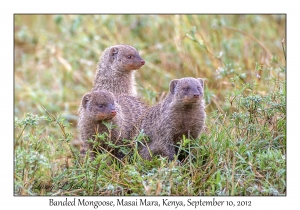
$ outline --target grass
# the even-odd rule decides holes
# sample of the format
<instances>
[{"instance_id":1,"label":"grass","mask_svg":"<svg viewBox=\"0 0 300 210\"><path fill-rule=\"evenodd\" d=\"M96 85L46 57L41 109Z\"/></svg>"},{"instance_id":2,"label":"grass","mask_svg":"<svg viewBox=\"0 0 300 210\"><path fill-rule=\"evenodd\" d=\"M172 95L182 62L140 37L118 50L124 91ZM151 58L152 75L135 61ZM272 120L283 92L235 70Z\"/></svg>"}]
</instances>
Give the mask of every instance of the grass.
<instances>
[{"instance_id":1,"label":"grass","mask_svg":"<svg viewBox=\"0 0 300 210\"><path fill-rule=\"evenodd\" d=\"M285 28L285 15L15 15L15 89L14 182L14 194L19 195L286 195L286 105ZM139 158L135 146L122 162L113 160L108 152L101 153L93 162L87 158L81 159L73 142L79 137L76 128L78 107L82 96L91 89L97 62L102 51L107 47L119 43L127 43L137 48L147 64L136 73L139 95L150 104L155 104L164 96L172 79L190 76L204 78L207 119L205 132L197 139L185 139L178 147L184 158L170 162L163 158L157 156L150 162ZM139 137L133 141L133 145L138 145ZM108 159L112 161L111 165L105 164Z\"/></svg>"}]
</instances>

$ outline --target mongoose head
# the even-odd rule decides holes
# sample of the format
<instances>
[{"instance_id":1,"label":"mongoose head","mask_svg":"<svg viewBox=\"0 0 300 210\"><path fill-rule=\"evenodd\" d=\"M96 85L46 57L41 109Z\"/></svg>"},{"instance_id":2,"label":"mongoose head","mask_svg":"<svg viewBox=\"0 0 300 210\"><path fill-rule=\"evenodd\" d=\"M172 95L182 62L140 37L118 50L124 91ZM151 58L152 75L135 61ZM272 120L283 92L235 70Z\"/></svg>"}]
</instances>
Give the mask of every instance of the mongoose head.
<instances>
[{"instance_id":1,"label":"mongoose head","mask_svg":"<svg viewBox=\"0 0 300 210\"><path fill-rule=\"evenodd\" d=\"M170 82L170 93L173 95L176 102L185 105L197 103L201 103L200 102L203 97L204 89L204 81L200 78L199 78L185 77L187 78L175 79Z\"/></svg>"},{"instance_id":2,"label":"mongoose head","mask_svg":"<svg viewBox=\"0 0 300 210\"><path fill-rule=\"evenodd\" d=\"M145 63L145 62L140 56L138 52L134 47L127 45L116 45L110 48L109 49L109 60L111 64L112 68L121 71L127 71L140 69Z\"/></svg>"},{"instance_id":3,"label":"mongoose head","mask_svg":"<svg viewBox=\"0 0 300 210\"><path fill-rule=\"evenodd\" d=\"M117 113L115 109L114 99L113 94L107 91L101 91L103 90L99 91L96 91L88 93L85 94L82 99L82 106L89 118L90 118L95 121L109 120L113 118Z\"/></svg>"}]
</instances>

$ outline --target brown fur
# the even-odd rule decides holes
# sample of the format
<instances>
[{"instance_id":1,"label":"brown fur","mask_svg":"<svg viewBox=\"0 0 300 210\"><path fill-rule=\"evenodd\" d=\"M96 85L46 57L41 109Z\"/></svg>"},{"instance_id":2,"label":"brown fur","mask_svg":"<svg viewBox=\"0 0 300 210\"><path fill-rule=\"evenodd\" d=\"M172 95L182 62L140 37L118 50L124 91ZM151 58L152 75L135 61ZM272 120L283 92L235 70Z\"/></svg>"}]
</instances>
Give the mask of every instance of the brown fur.
<instances>
[{"instance_id":1,"label":"brown fur","mask_svg":"<svg viewBox=\"0 0 300 210\"><path fill-rule=\"evenodd\" d=\"M135 71L133 71L139 69L146 63L140 56L137 50L133 47L129 45L115 45L104 50L99 62L98 62L96 74L94 80L94 85L92 91L99 90L106 90L111 92L116 95L125 94L135 96L137 95L135 79L134 75Z\"/></svg>"},{"instance_id":2,"label":"brown fur","mask_svg":"<svg viewBox=\"0 0 300 210\"><path fill-rule=\"evenodd\" d=\"M132 130L136 124L137 121L146 110L147 106L137 98L132 96L125 95L115 96L110 92L102 90L103 91L96 91L88 93L83 96L81 105L79 109L79 116L78 127L81 137L81 139L84 143L84 150L88 149L92 151L91 157L94 158L94 151L99 151L100 147L95 147L95 141L98 141L95 136L96 134L109 133L109 139L114 143L118 145L122 144L122 139L130 139L130 135ZM115 127L110 131L108 129L103 123L104 122L112 123ZM123 156L121 153L116 150L112 153L119 158ZM101 143L100 146L109 151L112 149L108 148L106 144ZM91 144L86 141L90 139L94 140ZM102 107L99 106L102 104Z\"/></svg>"},{"instance_id":3,"label":"brown fur","mask_svg":"<svg viewBox=\"0 0 300 210\"><path fill-rule=\"evenodd\" d=\"M164 100L160 103L150 108L143 118L141 120L138 127L139 130L143 129L145 134L149 139L148 146L141 147L139 151L140 155L145 159L150 160L151 156L149 150L151 151L152 155L160 155L165 156L172 160L175 154L175 148L173 145L181 141L183 135L196 139L199 135L203 128L206 115L204 110L203 91L204 85L203 80L199 78L197 79L188 77L180 79L172 80L170 84L170 91Z\"/></svg>"}]
</instances>

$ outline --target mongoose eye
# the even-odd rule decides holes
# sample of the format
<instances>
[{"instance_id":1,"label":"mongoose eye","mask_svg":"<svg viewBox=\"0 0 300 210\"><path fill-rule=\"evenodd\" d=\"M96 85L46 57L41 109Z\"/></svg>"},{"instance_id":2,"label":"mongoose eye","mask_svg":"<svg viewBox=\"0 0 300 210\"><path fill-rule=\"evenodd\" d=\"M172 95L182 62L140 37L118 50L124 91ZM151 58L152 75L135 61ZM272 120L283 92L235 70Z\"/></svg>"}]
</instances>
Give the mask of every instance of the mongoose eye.
<instances>
[{"instance_id":1,"label":"mongoose eye","mask_svg":"<svg viewBox=\"0 0 300 210\"><path fill-rule=\"evenodd\" d=\"M100 109L101 108L105 106L104 104L99 104Z\"/></svg>"},{"instance_id":2,"label":"mongoose eye","mask_svg":"<svg viewBox=\"0 0 300 210\"><path fill-rule=\"evenodd\" d=\"M189 87L184 87L183 89L184 91L188 91L189 89Z\"/></svg>"},{"instance_id":3,"label":"mongoose eye","mask_svg":"<svg viewBox=\"0 0 300 210\"><path fill-rule=\"evenodd\" d=\"M130 55L128 55L127 58L130 59L133 57Z\"/></svg>"}]
</instances>

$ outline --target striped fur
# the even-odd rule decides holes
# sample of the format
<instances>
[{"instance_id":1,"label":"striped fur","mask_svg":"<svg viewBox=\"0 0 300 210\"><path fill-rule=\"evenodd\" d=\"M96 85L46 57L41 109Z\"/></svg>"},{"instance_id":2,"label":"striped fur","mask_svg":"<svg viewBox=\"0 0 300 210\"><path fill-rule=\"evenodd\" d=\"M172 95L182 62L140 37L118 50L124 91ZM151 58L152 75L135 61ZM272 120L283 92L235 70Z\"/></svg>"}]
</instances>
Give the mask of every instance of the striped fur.
<instances>
[{"instance_id":1,"label":"striped fur","mask_svg":"<svg viewBox=\"0 0 300 210\"><path fill-rule=\"evenodd\" d=\"M109 134L109 139L117 145L121 145L123 139L131 139L131 132L136 125L137 121L143 113L145 113L148 108L146 104L142 102L139 98L127 95L121 95L115 96L109 91L102 90L100 91L96 91L89 93L91 96L90 102L87 105L86 109L81 105L79 109L79 114L78 129L81 135L81 139L84 143L83 150L80 152L84 153L88 149L92 151L99 150L99 148L95 148L95 142L89 143L86 141L90 139L96 141L95 137L96 133L101 134L105 132ZM111 119L106 119L102 120L96 119L96 115L100 115L93 110L93 106L96 106L97 103L105 103L114 104L117 114ZM107 128L103 123L103 121L110 123L117 126L110 131ZM112 153L119 158L123 158L123 154L122 154L116 150ZM104 143L100 146L109 151L112 149L108 148ZM93 158L94 154L92 153L91 157ZM106 113L100 113L104 115Z\"/></svg>"},{"instance_id":2,"label":"striped fur","mask_svg":"<svg viewBox=\"0 0 300 210\"><path fill-rule=\"evenodd\" d=\"M111 92L116 95L125 94L135 96L137 95L135 77L135 70L139 69L146 63L140 56L138 52L134 47L127 45L115 45L104 50L99 62L98 63L92 91L99 90L106 90Z\"/></svg>"},{"instance_id":3,"label":"striped fur","mask_svg":"<svg viewBox=\"0 0 300 210\"><path fill-rule=\"evenodd\" d=\"M181 141L183 135L196 139L199 135L203 128L206 115L204 108L203 91L204 85L202 79L188 78L184 78L177 80L172 80L170 84L170 91L164 100L156 105L150 108L138 124L138 130L136 133L143 129L145 134L149 137L148 147L146 146L141 147L139 151L140 155L145 159L150 160L151 156L149 152L149 148L153 156L154 155L160 155L165 156L172 160L175 154L175 148L173 145ZM200 96L196 99L194 95ZM184 89L188 88L187 91Z\"/></svg>"}]
</instances>

